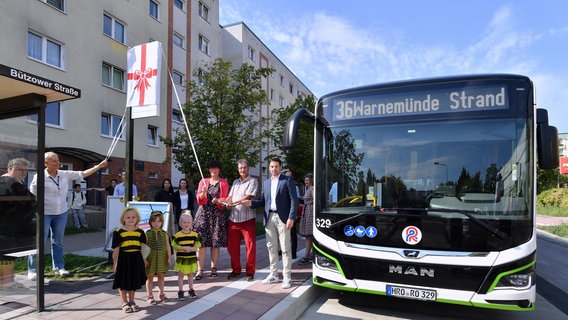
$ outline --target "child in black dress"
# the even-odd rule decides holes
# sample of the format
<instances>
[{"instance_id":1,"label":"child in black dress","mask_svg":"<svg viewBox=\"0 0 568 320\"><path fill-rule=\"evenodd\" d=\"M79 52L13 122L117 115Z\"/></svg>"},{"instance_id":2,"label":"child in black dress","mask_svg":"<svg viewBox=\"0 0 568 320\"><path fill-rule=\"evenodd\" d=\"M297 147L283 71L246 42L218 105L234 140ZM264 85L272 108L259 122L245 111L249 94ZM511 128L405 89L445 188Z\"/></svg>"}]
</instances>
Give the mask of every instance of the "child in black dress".
<instances>
[{"instance_id":1,"label":"child in black dress","mask_svg":"<svg viewBox=\"0 0 568 320\"><path fill-rule=\"evenodd\" d=\"M145 284L147 279L145 271L146 262L142 255L141 250L142 243L146 244L146 236L143 230L137 227L140 220L140 216L138 210L133 207L125 207L122 211L120 219L122 226L114 231L112 244L113 252L113 270L115 274L113 285L113 289L118 289L122 300L122 308L126 313L137 312L139 308L134 301L135 290L139 289Z\"/></svg>"}]
</instances>

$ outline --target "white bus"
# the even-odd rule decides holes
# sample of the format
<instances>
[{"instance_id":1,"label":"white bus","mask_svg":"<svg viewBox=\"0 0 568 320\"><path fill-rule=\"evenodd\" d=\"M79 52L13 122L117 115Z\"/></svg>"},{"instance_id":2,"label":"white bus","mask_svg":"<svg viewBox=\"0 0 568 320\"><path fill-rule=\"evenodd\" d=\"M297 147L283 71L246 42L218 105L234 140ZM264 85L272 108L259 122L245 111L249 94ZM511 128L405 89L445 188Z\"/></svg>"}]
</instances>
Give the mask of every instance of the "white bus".
<instances>
[{"instance_id":1,"label":"white bus","mask_svg":"<svg viewBox=\"0 0 568 320\"><path fill-rule=\"evenodd\" d=\"M304 109L298 110L288 121L284 135L284 147L293 149L300 120L308 120L314 123L314 242L313 283L323 287L403 298L508 310L534 310L535 302L536 231L535 220L536 165L544 169L558 168L557 128L548 125L547 110L535 108L533 86L529 78L517 75L493 74L447 77L387 83L349 89L327 94L318 100L314 115Z\"/></svg>"}]
</instances>

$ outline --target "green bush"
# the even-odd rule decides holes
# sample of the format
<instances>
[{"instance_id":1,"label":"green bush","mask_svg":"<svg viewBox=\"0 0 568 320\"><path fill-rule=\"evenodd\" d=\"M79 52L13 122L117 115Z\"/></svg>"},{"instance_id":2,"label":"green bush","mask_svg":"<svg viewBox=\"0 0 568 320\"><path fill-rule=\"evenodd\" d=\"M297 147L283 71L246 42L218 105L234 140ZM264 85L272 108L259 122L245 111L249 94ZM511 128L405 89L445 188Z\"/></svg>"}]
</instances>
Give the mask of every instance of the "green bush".
<instances>
[{"instance_id":1,"label":"green bush","mask_svg":"<svg viewBox=\"0 0 568 320\"><path fill-rule=\"evenodd\" d=\"M563 209L568 209L568 188L554 188L556 189L551 189L544 191L537 196L537 205L545 207L557 207Z\"/></svg>"}]
</instances>

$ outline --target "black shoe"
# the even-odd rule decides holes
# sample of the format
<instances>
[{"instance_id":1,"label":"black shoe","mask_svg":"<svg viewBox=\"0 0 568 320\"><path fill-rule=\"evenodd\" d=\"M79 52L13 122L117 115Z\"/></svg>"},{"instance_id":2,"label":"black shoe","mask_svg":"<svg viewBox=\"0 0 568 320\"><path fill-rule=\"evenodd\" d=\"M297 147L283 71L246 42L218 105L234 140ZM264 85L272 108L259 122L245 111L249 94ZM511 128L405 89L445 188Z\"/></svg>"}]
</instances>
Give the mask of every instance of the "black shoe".
<instances>
[{"instance_id":1,"label":"black shoe","mask_svg":"<svg viewBox=\"0 0 568 320\"><path fill-rule=\"evenodd\" d=\"M197 296L194 290L192 289L191 288L188 292L188 296L192 299L193 299L197 298Z\"/></svg>"},{"instance_id":2,"label":"black shoe","mask_svg":"<svg viewBox=\"0 0 568 320\"><path fill-rule=\"evenodd\" d=\"M241 275L233 272L230 272L232 273L228 274L227 279L230 280L234 279L240 276Z\"/></svg>"}]
</instances>

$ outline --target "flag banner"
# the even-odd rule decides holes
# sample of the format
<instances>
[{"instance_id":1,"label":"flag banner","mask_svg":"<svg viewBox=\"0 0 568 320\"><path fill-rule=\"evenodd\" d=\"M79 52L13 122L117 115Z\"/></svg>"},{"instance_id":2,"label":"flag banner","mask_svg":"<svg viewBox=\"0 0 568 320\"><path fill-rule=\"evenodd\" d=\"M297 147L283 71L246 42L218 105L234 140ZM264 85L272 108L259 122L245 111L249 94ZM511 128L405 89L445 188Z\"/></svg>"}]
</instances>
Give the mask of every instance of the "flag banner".
<instances>
[{"instance_id":1,"label":"flag banner","mask_svg":"<svg viewBox=\"0 0 568 320\"><path fill-rule=\"evenodd\" d=\"M127 107L132 107L132 118L138 118L155 116L159 116L161 65L161 55L162 49L160 41L151 42L139 45L128 50L127 57L127 63L128 67L127 74Z\"/></svg>"}]
</instances>

